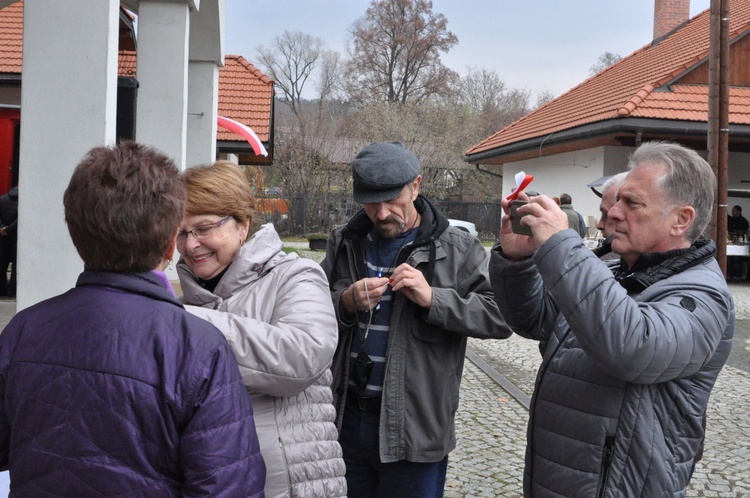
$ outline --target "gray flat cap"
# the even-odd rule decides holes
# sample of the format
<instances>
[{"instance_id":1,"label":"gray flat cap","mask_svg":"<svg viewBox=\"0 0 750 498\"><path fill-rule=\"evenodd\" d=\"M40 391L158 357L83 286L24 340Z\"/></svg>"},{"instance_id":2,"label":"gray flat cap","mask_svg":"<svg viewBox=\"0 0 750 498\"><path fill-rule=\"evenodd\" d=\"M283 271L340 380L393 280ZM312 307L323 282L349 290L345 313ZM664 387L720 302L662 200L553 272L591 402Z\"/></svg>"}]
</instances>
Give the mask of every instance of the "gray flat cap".
<instances>
[{"instance_id":1,"label":"gray flat cap","mask_svg":"<svg viewBox=\"0 0 750 498\"><path fill-rule=\"evenodd\" d=\"M351 163L353 179L353 199L360 204L384 202L397 197L405 185L416 179L420 172L420 163L416 156L399 142L376 142L362 149Z\"/></svg>"}]
</instances>

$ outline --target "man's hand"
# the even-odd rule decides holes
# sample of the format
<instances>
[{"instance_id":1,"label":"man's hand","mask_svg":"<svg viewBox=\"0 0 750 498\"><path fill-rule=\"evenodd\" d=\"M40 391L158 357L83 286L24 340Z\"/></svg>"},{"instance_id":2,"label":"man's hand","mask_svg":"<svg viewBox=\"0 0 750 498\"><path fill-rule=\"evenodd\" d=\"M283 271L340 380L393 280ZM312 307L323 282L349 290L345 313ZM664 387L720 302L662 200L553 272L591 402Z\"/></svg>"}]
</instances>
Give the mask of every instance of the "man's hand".
<instances>
[{"instance_id":1,"label":"man's hand","mask_svg":"<svg viewBox=\"0 0 750 498\"><path fill-rule=\"evenodd\" d=\"M377 305L387 288L389 279L386 277L375 277L358 280L351 285L342 293L341 298L344 308L350 315L358 311L366 311L372 309Z\"/></svg>"},{"instance_id":2,"label":"man's hand","mask_svg":"<svg viewBox=\"0 0 750 498\"><path fill-rule=\"evenodd\" d=\"M516 234L512 232L509 214L509 201L505 199L500 203L506 213L502 219L500 235L500 244L505 255L511 259L520 259L530 256L553 235L562 230L569 228L567 216L553 200L544 195L536 196L530 199L523 192L518 195L519 200L527 200L528 204L519 207L517 211L519 215L528 214L520 222L530 227L533 235L529 236Z\"/></svg>"},{"instance_id":3,"label":"man's hand","mask_svg":"<svg viewBox=\"0 0 750 498\"><path fill-rule=\"evenodd\" d=\"M405 296L413 302L424 308L429 309L432 304L432 289L425 279L422 272L405 263L403 263L396 268L391 277L392 290L395 292L399 291L403 292Z\"/></svg>"}]
</instances>

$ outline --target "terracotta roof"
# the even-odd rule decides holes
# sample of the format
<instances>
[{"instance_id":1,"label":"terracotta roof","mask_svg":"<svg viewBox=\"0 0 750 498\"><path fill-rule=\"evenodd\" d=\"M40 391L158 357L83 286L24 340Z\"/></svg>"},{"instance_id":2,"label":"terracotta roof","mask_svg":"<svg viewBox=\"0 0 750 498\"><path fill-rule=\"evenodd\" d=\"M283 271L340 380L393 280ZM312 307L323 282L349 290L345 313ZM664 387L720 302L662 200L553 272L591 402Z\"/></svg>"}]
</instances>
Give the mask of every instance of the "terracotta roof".
<instances>
[{"instance_id":1,"label":"terracotta roof","mask_svg":"<svg viewBox=\"0 0 750 498\"><path fill-rule=\"evenodd\" d=\"M123 50L118 52L118 75L123 76L136 77L136 65L137 61L136 52L127 50Z\"/></svg>"},{"instance_id":2,"label":"terracotta roof","mask_svg":"<svg viewBox=\"0 0 750 498\"><path fill-rule=\"evenodd\" d=\"M219 95L218 114L222 116L236 120L251 127L261 141L268 142L271 134L271 116L273 96L273 81L243 57L238 55L226 55L225 64L220 70L219 77ZM217 140L245 140L241 137L227 130L219 129L217 135Z\"/></svg>"},{"instance_id":3,"label":"terracotta roof","mask_svg":"<svg viewBox=\"0 0 750 498\"><path fill-rule=\"evenodd\" d=\"M240 55L226 55L225 66L219 70L219 99L218 114L243 123L252 128L261 141L266 143L270 142L273 94L273 81ZM20 74L22 70L23 10L23 2L19 1L0 10L0 72ZM136 51L120 51L118 72L120 76L136 76ZM245 139L229 131L219 128L217 132L217 140L245 143Z\"/></svg>"},{"instance_id":4,"label":"terracotta roof","mask_svg":"<svg viewBox=\"0 0 750 498\"><path fill-rule=\"evenodd\" d=\"M707 85L681 85L679 79L707 61L709 50L709 32L710 10L706 10L656 44L649 44L597 74L555 99L504 128L467 151L467 155L481 153L526 140L548 136L554 133L588 124L621 118L642 117L667 120L708 121ZM730 8L730 41L744 35L750 28L750 0L732 0ZM750 114L750 96L747 89L733 88L730 93L730 122L745 124Z\"/></svg>"},{"instance_id":5,"label":"terracotta roof","mask_svg":"<svg viewBox=\"0 0 750 498\"><path fill-rule=\"evenodd\" d=\"M23 21L23 2L17 2L0 10L0 73L12 73L17 74L21 73L22 61Z\"/></svg>"}]
</instances>

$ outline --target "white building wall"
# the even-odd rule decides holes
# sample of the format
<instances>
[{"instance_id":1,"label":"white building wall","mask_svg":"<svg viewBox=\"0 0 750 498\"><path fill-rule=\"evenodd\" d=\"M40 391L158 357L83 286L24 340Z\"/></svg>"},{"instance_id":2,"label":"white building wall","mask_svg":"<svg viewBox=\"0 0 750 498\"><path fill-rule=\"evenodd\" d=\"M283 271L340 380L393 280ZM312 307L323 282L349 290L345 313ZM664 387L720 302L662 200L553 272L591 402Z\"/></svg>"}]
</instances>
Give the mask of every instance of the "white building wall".
<instances>
[{"instance_id":1,"label":"white building wall","mask_svg":"<svg viewBox=\"0 0 750 498\"><path fill-rule=\"evenodd\" d=\"M598 220L600 198L595 195L586 185L609 173L605 173L605 160L607 147L597 147L595 148L510 163L506 163L503 167L503 196L510 194L515 184L514 175L520 171L534 175L534 180L528 188L550 197L559 196L563 193L571 194L573 207L585 217L591 216Z\"/></svg>"},{"instance_id":2,"label":"white building wall","mask_svg":"<svg viewBox=\"0 0 750 498\"><path fill-rule=\"evenodd\" d=\"M514 185L514 176L519 170L535 176L534 180L528 188L550 197L557 196L564 192L572 196L574 208L585 217L591 216L598 220L600 199L586 185L604 176L616 174L627 169L629 155L634 151L635 147L622 147L607 146L510 163L503 165L503 196L509 195ZM750 217L750 153L731 152L729 160L728 189L746 190L747 197L728 196L728 213L733 205L741 205L744 217ZM705 160L708 156L705 151L698 151Z\"/></svg>"},{"instance_id":3,"label":"white building wall","mask_svg":"<svg viewBox=\"0 0 750 498\"><path fill-rule=\"evenodd\" d=\"M62 293L74 285L83 265L71 241L65 225L62 198L73 169L90 147L115 143L119 0L67 0L60 2L45 0L25 0L24 20L23 89L4 88L0 94L0 103L22 107L19 183L20 188L17 309L22 309L46 298ZM197 145L193 149L195 158L212 160L215 152L215 112L219 65L223 64L225 0L184 1L124 0L122 4L138 12L138 62L139 90L137 140L156 147L173 157L182 169L186 162L190 14L195 13L203 32L191 44L199 58L194 82L196 113L213 108L206 120L194 129ZM201 4L207 8L199 14ZM212 61L213 67L203 64Z\"/></svg>"},{"instance_id":4,"label":"white building wall","mask_svg":"<svg viewBox=\"0 0 750 498\"><path fill-rule=\"evenodd\" d=\"M188 65L188 51L190 20L188 3L141 0L139 5L137 73L139 82L137 114L136 140L155 147L174 159L180 169L184 169L186 164Z\"/></svg>"},{"instance_id":5,"label":"white building wall","mask_svg":"<svg viewBox=\"0 0 750 498\"><path fill-rule=\"evenodd\" d=\"M226 16L226 0L204 0L200 6L200 10L192 12L190 21L188 87L187 149L187 168L193 165L212 163L216 158L216 145L219 68L224 65L224 28Z\"/></svg>"},{"instance_id":6,"label":"white building wall","mask_svg":"<svg viewBox=\"0 0 750 498\"><path fill-rule=\"evenodd\" d=\"M63 194L73 170L82 157L91 147L115 142L116 125L117 57L119 0L67 0L63 2L51 2L47 0L25 0L24 15L22 112L19 175L19 212L17 309L23 309L37 302L65 291L74 285L83 265L71 241L64 221Z\"/></svg>"},{"instance_id":7,"label":"white building wall","mask_svg":"<svg viewBox=\"0 0 750 498\"><path fill-rule=\"evenodd\" d=\"M218 92L219 66L213 62L195 61L189 61L189 91L187 124L186 167L202 164L211 164L216 158L216 147Z\"/></svg>"}]
</instances>

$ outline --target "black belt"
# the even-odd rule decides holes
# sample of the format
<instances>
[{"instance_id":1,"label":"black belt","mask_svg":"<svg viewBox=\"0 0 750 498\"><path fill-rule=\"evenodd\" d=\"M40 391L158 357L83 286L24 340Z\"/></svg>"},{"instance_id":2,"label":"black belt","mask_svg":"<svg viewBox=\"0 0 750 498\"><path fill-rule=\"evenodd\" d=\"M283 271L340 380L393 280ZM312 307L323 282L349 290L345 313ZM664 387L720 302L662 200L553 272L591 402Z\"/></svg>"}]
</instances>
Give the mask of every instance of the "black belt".
<instances>
[{"instance_id":1,"label":"black belt","mask_svg":"<svg viewBox=\"0 0 750 498\"><path fill-rule=\"evenodd\" d=\"M380 412L381 408L381 397L376 397L360 396L350 390L348 393L348 398L352 400L357 406L360 411L365 412Z\"/></svg>"}]
</instances>

